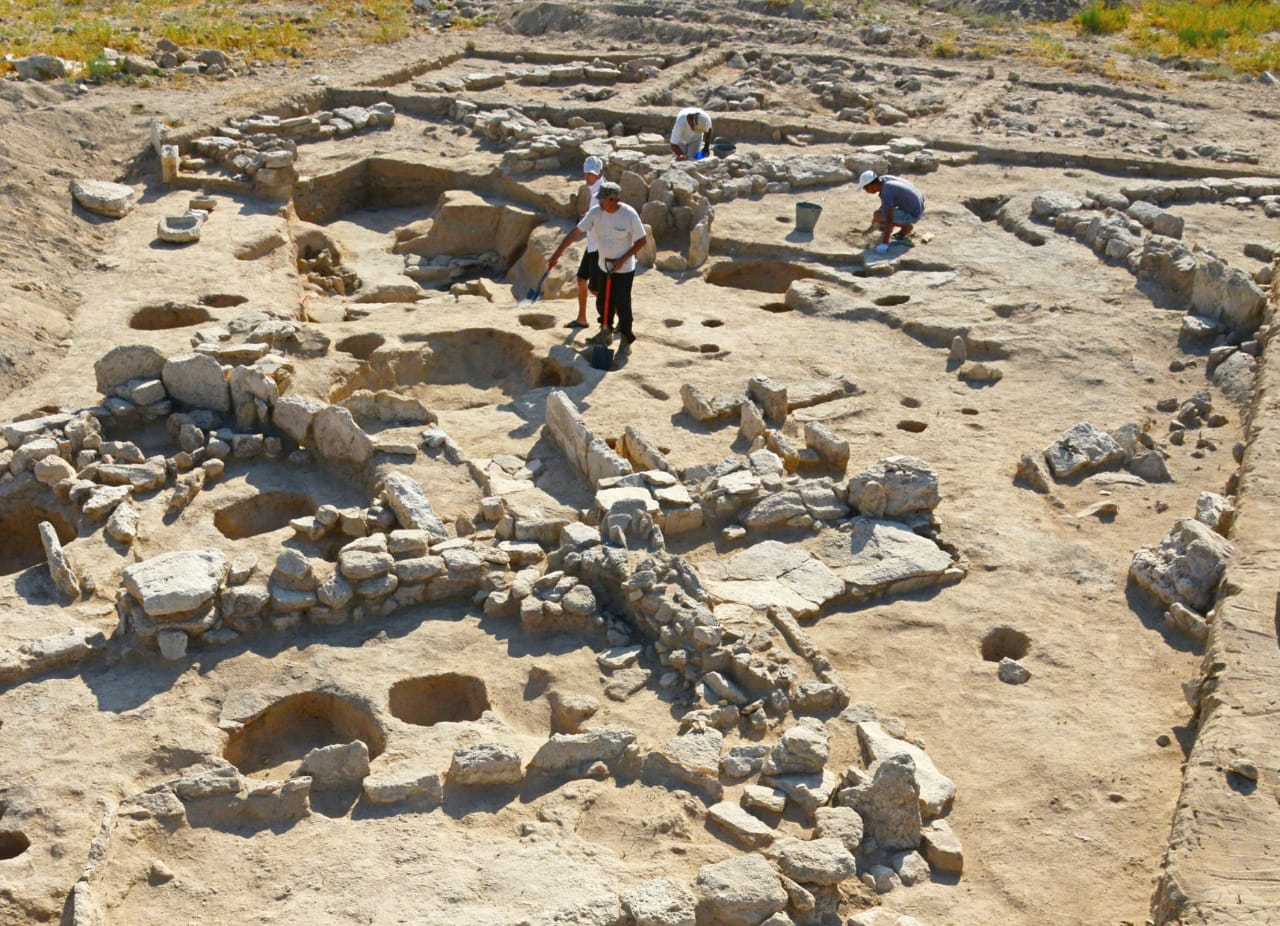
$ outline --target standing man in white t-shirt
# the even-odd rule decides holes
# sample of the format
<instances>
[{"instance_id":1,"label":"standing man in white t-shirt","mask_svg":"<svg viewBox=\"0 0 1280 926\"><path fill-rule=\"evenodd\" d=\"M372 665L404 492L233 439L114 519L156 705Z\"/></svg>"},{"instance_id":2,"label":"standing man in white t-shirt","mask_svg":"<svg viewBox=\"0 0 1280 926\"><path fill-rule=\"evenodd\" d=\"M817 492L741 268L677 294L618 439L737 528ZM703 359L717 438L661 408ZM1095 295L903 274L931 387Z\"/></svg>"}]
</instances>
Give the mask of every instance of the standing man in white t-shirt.
<instances>
[{"instance_id":1,"label":"standing man in white t-shirt","mask_svg":"<svg viewBox=\"0 0 1280 926\"><path fill-rule=\"evenodd\" d=\"M675 121L670 138L671 149L677 161L696 160L699 154L709 150L712 137L712 121L710 115L700 108L687 108L680 111Z\"/></svg>"},{"instance_id":2,"label":"standing man in white t-shirt","mask_svg":"<svg viewBox=\"0 0 1280 926\"><path fill-rule=\"evenodd\" d=\"M577 272L578 316L564 326L575 330L588 327L587 312L587 301L588 291L594 294L599 293L604 281L602 273L599 268L598 253L598 245L592 232L586 235L586 248ZM589 191L590 197L587 212L598 205L598 194L604 167L603 160L597 156L588 156L583 165L583 180Z\"/></svg>"},{"instance_id":3,"label":"standing man in white t-shirt","mask_svg":"<svg viewBox=\"0 0 1280 926\"><path fill-rule=\"evenodd\" d=\"M631 296L636 264L635 256L647 244L647 235L639 215L634 208L620 202L621 188L617 183L606 181L601 183L598 193L598 203L563 240L547 263L553 268L567 247L589 233L594 233L599 247L599 265L606 277L605 284L597 294L597 310L602 330L590 340L608 344L612 334L612 324L615 319L624 349L636 340L633 330ZM606 292L609 296L609 326L605 325L605 304Z\"/></svg>"}]
</instances>

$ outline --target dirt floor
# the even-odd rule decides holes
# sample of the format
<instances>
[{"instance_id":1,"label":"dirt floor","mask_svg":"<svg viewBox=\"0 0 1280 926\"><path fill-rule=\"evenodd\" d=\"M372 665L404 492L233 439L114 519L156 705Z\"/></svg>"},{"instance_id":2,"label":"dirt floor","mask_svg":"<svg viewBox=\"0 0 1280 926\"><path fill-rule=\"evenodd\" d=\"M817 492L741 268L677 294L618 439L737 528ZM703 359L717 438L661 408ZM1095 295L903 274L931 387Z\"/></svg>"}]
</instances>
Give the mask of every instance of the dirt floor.
<instances>
[{"instance_id":1,"label":"dirt floor","mask_svg":"<svg viewBox=\"0 0 1280 926\"><path fill-rule=\"evenodd\" d=\"M455 536L486 495L474 463L509 454L544 470L517 501L573 521L595 501L545 427L549 393L566 390L594 434L615 440L633 425L660 447L677 474L748 451L736 418L699 423L682 408L681 386L732 397L758 374L788 385L844 377L850 394L792 412L784 433L803 446L803 423L816 420L850 443L849 476L895 453L926 460L938 475L937 537L968 571L956 584L822 606L799 622L859 703L900 722L957 790L947 821L964 847L964 870L881 894L851 878L830 924L877 903L931 925L1143 924L1154 920L1153 896L1196 727L1180 684L1200 672L1196 643L1165 626L1162 608L1127 580L1133 551L1158 542L1203 492L1228 493L1246 412L1206 377L1207 353L1179 345L1183 313L1155 305L1128 268L1045 224L1041 247L1015 237L978 201L1058 190L1081 196L1151 179L1280 175L1274 86L1207 81L1113 55L1139 79L1117 83L1023 62L921 58L902 38L966 28L952 16L887 2L875 9L899 30L894 46L864 44L861 19L816 23L712 1L657 10L589 9L578 33L529 28L532 4L510 8L528 34L498 24L182 88L0 83L0 171L9 221L0 226L0 421L99 404L93 364L116 344L151 344L169 357L190 351L192 334L258 310L296 321L328 340L319 356L292 355L288 392L326 403L383 387L420 402L474 465L425 451L403 464ZM546 687L599 699L590 729L629 728L643 750L658 749L680 731L681 702L652 682L619 701L607 695L598 635L535 635L466 601L424 605L339 626L303 625L197 649L172 662L123 635L115 601L125 567L168 551L212 548L257 559L265 576L281 548L333 563L337 546L298 537L292 519L370 504L370 483L340 469L237 458L179 514L167 509L167 490L139 497L141 524L131 549L70 512L65 550L96 590L61 606L33 527L58 507L52 493L9 497L0 516L0 651L15 651L79 625L111 640L96 656L0 687L0 925L71 921L72 890L90 860L94 901L107 923L606 923L565 910L664 876L692 885L701 866L739 856L694 791L625 776L446 791L432 811L374 805L352 789L311 794L311 815L284 824L121 814L103 859L90 846L121 801L225 755L253 783L285 779L312 747L356 738L310 701L243 752L229 742L262 707L293 695L334 691L363 704L385 740L374 773L412 765L446 772L455 748L498 740L531 757L552 731ZM155 242L157 221L184 212L199 183L165 185L148 135L153 118L194 136L318 89L386 94L398 111L393 128L298 146L300 184L387 162L477 177L473 191L537 212L542 257L570 227L577 168L505 173L502 146L422 104L422 83L527 66L538 52L589 62L595 54L686 54L657 76L584 101L588 81L452 93L484 109L503 104L660 133L681 106L704 105L740 79L731 52L759 52L787 70L756 68L760 108L722 114L745 158L843 158L889 137L915 137L945 162L930 172L902 171L928 198L914 247L877 256L861 233L876 202L848 180L716 200L707 263L685 271L645 267L635 276L636 343L607 374L590 368L569 284L526 306L527 276L469 272L491 295L424 288L406 300L365 302L308 285L287 246L250 261L234 256L245 243L321 231L368 290L408 283L395 232L438 213L408 191L304 223L295 207L208 185L216 203L198 244L177 248ZM1019 457L1079 423L1145 428L1167 453L1167 483L1106 471L1039 494L1013 480ZM1185 221L1184 237L1253 276L1267 265L1241 246L1280 237L1260 202L1169 204ZM842 121L823 97L828 58L866 71L860 88L895 106L934 96L900 125ZM397 709L396 685L450 673L481 680L484 702L456 704L430 725ZM65 188L72 177L128 182L142 194L127 217L106 220L74 205ZM1174 446L1160 402L1204 390L1226 422ZM707 528L667 537L667 548L701 570L759 541ZM850 718L826 717L832 772L865 764ZM1002 377L988 384L960 379L950 351L957 335ZM781 527L766 536L815 553L833 527ZM108 434L172 456L172 440L160 424ZM368 423L376 440L418 442L426 424ZM730 729L724 745L774 741L796 718L775 718L765 733ZM1205 143L1253 152L1253 161L1212 161L1193 152ZM813 236L794 233L796 203L823 207ZM1030 670L1027 684L1004 684L996 672L1002 654ZM786 292L795 279L821 284L824 296L805 305ZM802 819L775 818L778 835L811 835ZM659 243L657 258L686 254L687 236ZM170 301L203 309L178 318L156 308ZM744 783L725 778L725 800L737 802ZM424 370L394 358L428 356Z\"/></svg>"}]
</instances>

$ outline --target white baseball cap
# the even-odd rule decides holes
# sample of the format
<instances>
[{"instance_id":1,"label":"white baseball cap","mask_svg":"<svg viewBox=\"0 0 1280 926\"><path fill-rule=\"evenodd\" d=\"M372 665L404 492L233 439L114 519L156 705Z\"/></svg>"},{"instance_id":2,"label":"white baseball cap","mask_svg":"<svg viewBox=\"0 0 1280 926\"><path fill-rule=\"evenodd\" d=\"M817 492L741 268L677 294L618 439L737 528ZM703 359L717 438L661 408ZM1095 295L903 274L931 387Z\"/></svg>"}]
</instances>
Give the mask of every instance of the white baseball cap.
<instances>
[{"instance_id":1,"label":"white baseball cap","mask_svg":"<svg viewBox=\"0 0 1280 926\"><path fill-rule=\"evenodd\" d=\"M867 170L860 175L858 183L858 189L861 190L877 179L877 175L875 171Z\"/></svg>"},{"instance_id":2,"label":"white baseball cap","mask_svg":"<svg viewBox=\"0 0 1280 926\"><path fill-rule=\"evenodd\" d=\"M603 160L597 156L589 156L584 160L583 171L584 174L602 174L604 166Z\"/></svg>"},{"instance_id":3,"label":"white baseball cap","mask_svg":"<svg viewBox=\"0 0 1280 926\"><path fill-rule=\"evenodd\" d=\"M711 129L712 125L711 117L706 112L700 112L695 115L694 124L695 130L705 133Z\"/></svg>"}]
</instances>

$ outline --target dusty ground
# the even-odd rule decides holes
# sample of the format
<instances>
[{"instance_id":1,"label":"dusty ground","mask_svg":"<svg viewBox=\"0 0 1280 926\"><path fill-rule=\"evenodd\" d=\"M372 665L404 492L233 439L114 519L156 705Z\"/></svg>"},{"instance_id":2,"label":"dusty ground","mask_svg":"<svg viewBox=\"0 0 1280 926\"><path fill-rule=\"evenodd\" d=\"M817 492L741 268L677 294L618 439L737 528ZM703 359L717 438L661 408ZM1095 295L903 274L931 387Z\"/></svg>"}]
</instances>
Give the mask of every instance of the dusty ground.
<instances>
[{"instance_id":1,"label":"dusty ground","mask_svg":"<svg viewBox=\"0 0 1280 926\"><path fill-rule=\"evenodd\" d=\"M861 229L874 201L849 185L718 203L710 263L698 273L636 276L637 344L617 369L569 389L595 432L613 437L634 423L682 469L744 450L735 426L703 427L681 412L680 384L731 394L757 373L788 383L843 374L858 394L801 411L851 441L851 473L898 452L926 459L939 473L941 537L970 564L966 579L947 588L826 611L805 626L860 701L901 719L959 791L949 822L965 846L965 873L880 896L852 887L847 910L878 901L930 924L1146 923L1194 728L1178 684L1198 672L1192 644L1163 628L1160 609L1125 584L1131 554L1192 512L1197 494L1227 487L1242 413L1205 381L1204 361L1179 351L1180 313L1154 307L1129 274L1065 235L1033 249L965 205L983 195L1107 189L1167 170L1280 172L1280 158L1266 142L1276 90L1256 84L1208 84L1168 71L1162 86L1119 84L1153 115L1137 114L1087 88L1036 89L1082 79L1034 66L979 62L888 59L858 41L855 23L804 24L702 4L703 24L658 16L651 31L625 10L591 14L610 45L695 47L696 33L787 56L831 51L867 62L888 96L894 67L915 68L946 108L894 128L944 150L989 149L972 163L913 178L929 197L922 241L892 276L862 276ZM115 343L150 343L173 355L186 350L191 329L131 330L140 306L232 293L246 302L209 311L214 324L256 308L293 311L306 290L284 252L250 263L231 257L235 244L290 225L274 205L222 195L198 246L177 250L153 245L156 220L184 210L191 191L166 189L146 145L152 116L211 126L305 87L312 73L347 88L473 43L512 56L531 47L590 55L597 46L569 33L526 37L488 28L184 90L3 85L6 224L0 230L1 421L54 405L72 410L98 402L91 364ZM701 865L739 853L707 827L701 801L636 782L575 782L547 793L454 794L434 813L387 812L344 797L314 800L312 816L286 828L122 824L96 894L109 923L507 923L664 874L690 881ZM385 621L259 638L173 663L118 648L107 660L29 680L0 693L0 812L19 807L26 849L0 857L0 924L59 919L105 809L226 746L226 703L336 686L384 706L396 681L448 670L484 678L495 723L531 753L550 730L545 700L530 695L530 670L546 668L559 686L602 698L593 726L628 726L648 745L670 739L678 722L655 690L619 703L604 698L591 640L525 638L517 628L460 606L415 609ZM413 387L471 458L506 452L547 462L542 504L571 513L592 500L540 428L548 388L508 373L486 353L511 344L537 358L575 342L561 326L575 310L564 298L517 310L520 288L496 283L494 300L432 292L344 321L351 300L312 293L308 310L335 345L324 358L298 362L295 391L322 399L361 369L361 349L340 349L352 335L379 335L390 346L446 337L454 381ZM104 592L65 610L53 603L44 566L26 563L0 579L0 649L12 649L76 623L114 631L113 590L125 565L166 550L215 546L268 558L292 537L286 520L246 538L219 532L215 512L264 492L293 491L312 504L363 504L363 486L279 464L239 464L174 521L158 496L144 503L141 538L127 556L87 533L67 549ZM1168 446L1171 483L1133 485L1100 476L1057 489L1062 508L1012 482L1017 458L1077 423L1166 425L1155 403L1204 389L1229 419L1206 448ZM376 155L491 167L501 156L444 124L402 113L392 132L303 147L299 172L316 175ZM347 212L324 229L366 281L395 278L392 230L431 213L430 205ZM1279 237L1258 207L1185 206L1186 237L1253 273L1241 242ZM713 286L706 273L747 253L805 267L837 282L822 314L778 310L784 296L764 270ZM72 175L133 182L146 191L137 210L115 222L73 208L64 186ZM463 469L423 456L411 468L445 519L474 513L482 492ZM483 736L485 724L418 727L385 717L402 752L447 761L454 746ZM1003 685L981 651L984 635L1002 625L1027 635L1028 685ZM957 379L946 357L955 330L988 343L1003 380L981 388ZM765 108L790 123L836 124L814 95L791 83L767 90ZM1132 158L1127 175L1031 165L1026 151ZM1174 158L1173 147L1224 141L1259 155L1257 166ZM721 64L670 88L669 113L735 76ZM707 532L670 540L696 566L736 549ZM1014 100L1039 123L1034 135L991 126L981 113ZM796 201L818 201L824 210L812 242L788 240ZM851 726L833 718L831 769L860 761ZM571 109L570 88L508 87L496 92ZM926 33L956 22L885 3L885 13ZM843 146L744 140L740 151L824 153ZM576 176L540 175L530 185L563 201L576 193ZM603 106L622 115L653 87L623 85ZM467 57L424 79L494 67ZM1076 514L1100 499L1117 503L1113 520ZM1131 123L1088 138L1080 130L1126 114ZM779 538L812 546L807 532ZM161 431L130 438L163 444Z\"/></svg>"}]
</instances>

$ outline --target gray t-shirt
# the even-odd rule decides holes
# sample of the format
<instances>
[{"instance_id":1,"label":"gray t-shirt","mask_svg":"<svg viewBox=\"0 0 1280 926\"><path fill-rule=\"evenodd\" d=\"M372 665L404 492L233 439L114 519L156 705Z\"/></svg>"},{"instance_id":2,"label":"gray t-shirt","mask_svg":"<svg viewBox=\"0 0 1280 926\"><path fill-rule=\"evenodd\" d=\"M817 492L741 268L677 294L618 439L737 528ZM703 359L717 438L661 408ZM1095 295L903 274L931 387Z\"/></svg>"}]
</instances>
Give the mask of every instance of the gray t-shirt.
<instances>
[{"instance_id":1,"label":"gray t-shirt","mask_svg":"<svg viewBox=\"0 0 1280 926\"><path fill-rule=\"evenodd\" d=\"M899 209L918 219L923 215L925 207L923 195L909 182L900 178L890 175L881 175L881 184L880 197L882 208L892 208Z\"/></svg>"}]
</instances>

